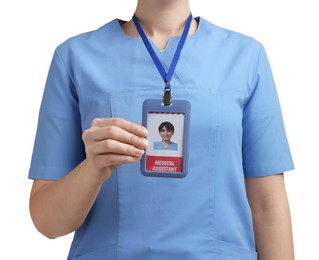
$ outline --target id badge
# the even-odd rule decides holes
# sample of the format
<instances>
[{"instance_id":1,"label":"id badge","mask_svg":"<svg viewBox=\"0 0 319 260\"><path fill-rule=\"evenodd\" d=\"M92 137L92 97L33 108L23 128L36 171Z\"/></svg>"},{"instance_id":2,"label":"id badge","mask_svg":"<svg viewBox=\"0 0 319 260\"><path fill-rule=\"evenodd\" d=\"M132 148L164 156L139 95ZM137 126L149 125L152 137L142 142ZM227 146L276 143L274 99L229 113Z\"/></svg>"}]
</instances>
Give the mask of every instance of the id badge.
<instances>
[{"instance_id":1,"label":"id badge","mask_svg":"<svg viewBox=\"0 0 319 260\"><path fill-rule=\"evenodd\" d=\"M181 178L186 176L188 172L189 131L190 127L190 116L191 106L189 102L185 100L175 100L168 106L164 106L161 99L148 99L144 101L143 106L142 125L147 128L148 132L147 139L149 144L142 158L140 166L142 174L146 176L159 177L168 177Z\"/></svg>"}]
</instances>

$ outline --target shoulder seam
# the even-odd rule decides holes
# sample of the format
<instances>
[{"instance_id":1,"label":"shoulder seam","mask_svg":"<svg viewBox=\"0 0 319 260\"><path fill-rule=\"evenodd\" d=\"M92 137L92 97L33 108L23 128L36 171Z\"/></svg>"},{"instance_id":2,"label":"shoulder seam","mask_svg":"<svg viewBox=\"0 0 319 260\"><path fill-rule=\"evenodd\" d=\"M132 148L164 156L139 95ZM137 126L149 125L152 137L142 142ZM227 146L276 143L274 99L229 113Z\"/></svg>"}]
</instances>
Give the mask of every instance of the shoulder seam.
<instances>
[{"instance_id":1,"label":"shoulder seam","mask_svg":"<svg viewBox=\"0 0 319 260\"><path fill-rule=\"evenodd\" d=\"M57 47L56 50L57 56L61 62L67 73L69 78L70 78L71 81L74 88L75 88L74 80L71 76L71 74L68 69L63 60L59 50L59 47Z\"/></svg>"}]
</instances>

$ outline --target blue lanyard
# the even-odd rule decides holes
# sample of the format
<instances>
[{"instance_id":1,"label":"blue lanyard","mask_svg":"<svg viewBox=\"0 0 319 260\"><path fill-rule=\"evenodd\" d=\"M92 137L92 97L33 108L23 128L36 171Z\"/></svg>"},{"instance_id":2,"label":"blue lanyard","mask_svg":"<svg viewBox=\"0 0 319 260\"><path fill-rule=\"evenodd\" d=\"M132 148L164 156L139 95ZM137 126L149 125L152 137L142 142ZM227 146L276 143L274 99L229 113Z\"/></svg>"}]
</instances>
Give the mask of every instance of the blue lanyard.
<instances>
[{"instance_id":1,"label":"blue lanyard","mask_svg":"<svg viewBox=\"0 0 319 260\"><path fill-rule=\"evenodd\" d=\"M132 18L137 30L141 37L144 43L144 44L157 68L165 83L164 94L163 101L164 105L170 105L171 103L171 86L170 82L171 80L177 64L183 47L187 37L190 27L192 20L192 14L190 13L183 32L179 42L167 74L161 62L160 61L151 45L151 44L146 35L135 14L134 13L133 18Z\"/></svg>"}]
</instances>

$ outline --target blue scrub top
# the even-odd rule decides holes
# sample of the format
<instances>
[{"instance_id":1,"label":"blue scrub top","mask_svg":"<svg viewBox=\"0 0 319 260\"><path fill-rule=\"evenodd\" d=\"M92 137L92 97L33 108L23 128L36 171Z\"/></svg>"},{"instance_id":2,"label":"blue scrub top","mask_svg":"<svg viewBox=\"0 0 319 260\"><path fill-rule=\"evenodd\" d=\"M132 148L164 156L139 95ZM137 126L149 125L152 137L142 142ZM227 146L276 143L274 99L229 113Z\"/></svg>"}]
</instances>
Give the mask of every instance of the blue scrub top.
<instances>
[{"instance_id":1,"label":"blue scrub top","mask_svg":"<svg viewBox=\"0 0 319 260\"><path fill-rule=\"evenodd\" d=\"M160 142L154 142L153 145L153 149L156 150L177 150L178 148L178 147L177 143L171 142L166 148L164 145L162 141L158 141Z\"/></svg>"},{"instance_id":2,"label":"blue scrub top","mask_svg":"<svg viewBox=\"0 0 319 260\"><path fill-rule=\"evenodd\" d=\"M256 260L252 217L245 190L245 178L270 175L294 169L286 136L280 107L272 74L263 46L253 38L215 26L201 17L197 31L187 39L174 75L171 81L174 99L186 99L191 103L192 111L190 134L190 147L188 176L182 179L145 177L140 172L138 163L120 166L104 184L86 220L75 233L68 259L87 260L107 259L130 260L142 259L225 260ZM55 180L62 178L86 157L80 134L90 126L93 118L120 117L141 124L143 100L150 98L162 98L163 82L141 39L127 36L121 29L119 20L115 19L99 29L69 39L56 48L50 68L42 101L29 178ZM163 53L152 45L167 71L180 37L172 37Z\"/></svg>"}]
</instances>

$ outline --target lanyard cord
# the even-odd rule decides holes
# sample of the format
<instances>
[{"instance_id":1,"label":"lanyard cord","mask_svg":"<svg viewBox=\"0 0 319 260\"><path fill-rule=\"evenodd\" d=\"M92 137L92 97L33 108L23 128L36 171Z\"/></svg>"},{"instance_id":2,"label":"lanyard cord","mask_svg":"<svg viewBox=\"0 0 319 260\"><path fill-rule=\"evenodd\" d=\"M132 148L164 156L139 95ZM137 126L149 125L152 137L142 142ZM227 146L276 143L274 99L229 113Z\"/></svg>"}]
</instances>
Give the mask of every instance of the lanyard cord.
<instances>
[{"instance_id":1,"label":"lanyard cord","mask_svg":"<svg viewBox=\"0 0 319 260\"><path fill-rule=\"evenodd\" d=\"M187 37L190 27L192 20L192 14L190 13L181 37L174 55L171 64L167 73L166 72L161 62L160 61L151 45L151 44L146 35L135 14L134 13L133 18L132 18L137 30L141 37L151 57L159 72L162 77L165 84L163 101L164 105L170 105L171 103L171 87L170 83L181 53L183 47Z\"/></svg>"}]
</instances>

